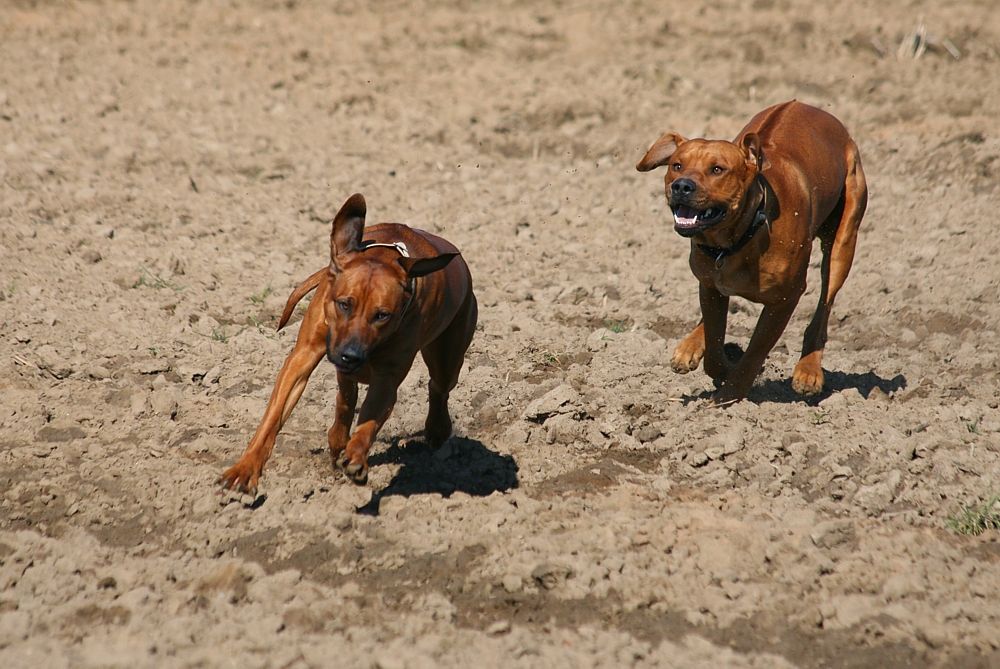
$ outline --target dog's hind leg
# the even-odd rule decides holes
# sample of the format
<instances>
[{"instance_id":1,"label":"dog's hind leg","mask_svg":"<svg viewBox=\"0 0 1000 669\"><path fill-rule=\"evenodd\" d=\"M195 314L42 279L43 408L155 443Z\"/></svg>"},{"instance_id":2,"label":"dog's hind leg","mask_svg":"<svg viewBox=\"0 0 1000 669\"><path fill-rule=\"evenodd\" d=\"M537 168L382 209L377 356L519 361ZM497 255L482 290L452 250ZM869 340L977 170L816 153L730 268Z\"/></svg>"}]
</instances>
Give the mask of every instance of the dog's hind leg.
<instances>
[{"instance_id":1,"label":"dog's hind leg","mask_svg":"<svg viewBox=\"0 0 1000 669\"><path fill-rule=\"evenodd\" d=\"M465 301L454 319L440 335L421 350L421 354L429 370L429 404L427 417L425 423L425 436L427 443L433 447L439 446L452 435L452 425L448 410L448 400L450 392L457 384L466 352L472 340L478 317L478 308L475 296L470 290Z\"/></svg>"},{"instance_id":2,"label":"dog's hind leg","mask_svg":"<svg viewBox=\"0 0 1000 669\"><path fill-rule=\"evenodd\" d=\"M821 269L822 283L817 308L804 334L802 354L793 372L792 383L793 389L800 394L815 394L823 389L822 356L827 339L828 323L835 297L845 282L852 266L860 225L866 209L868 192L865 177L856 145L852 141L848 148L848 172L846 177L842 202L820 228L818 235L821 241L822 259Z\"/></svg>"}]
</instances>

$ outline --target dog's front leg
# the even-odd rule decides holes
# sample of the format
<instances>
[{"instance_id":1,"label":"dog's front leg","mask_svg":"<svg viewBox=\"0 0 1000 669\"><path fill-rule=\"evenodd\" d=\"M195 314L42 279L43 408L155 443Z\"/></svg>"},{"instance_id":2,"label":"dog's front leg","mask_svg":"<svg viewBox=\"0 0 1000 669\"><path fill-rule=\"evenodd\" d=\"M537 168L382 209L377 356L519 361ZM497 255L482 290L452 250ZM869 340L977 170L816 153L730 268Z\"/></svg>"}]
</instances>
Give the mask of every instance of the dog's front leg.
<instances>
[{"instance_id":1,"label":"dog's front leg","mask_svg":"<svg viewBox=\"0 0 1000 669\"><path fill-rule=\"evenodd\" d=\"M674 372L685 374L696 369L701 364L705 351L705 330L703 321L699 321L697 325L675 348L671 361L671 366Z\"/></svg>"},{"instance_id":2,"label":"dog's front leg","mask_svg":"<svg viewBox=\"0 0 1000 669\"><path fill-rule=\"evenodd\" d=\"M397 389L403 378L382 376L372 379L368 392L360 410L356 429L341 454L336 458L335 463L352 481L360 485L367 482L368 470L368 453L382 426L389 418L397 398Z\"/></svg>"},{"instance_id":3,"label":"dog's front leg","mask_svg":"<svg viewBox=\"0 0 1000 669\"><path fill-rule=\"evenodd\" d=\"M725 336L727 327L729 297L721 293L713 286L703 283L699 283L699 298L703 319L704 349L704 369L707 375L719 386L727 379L730 369L724 351Z\"/></svg>"},{"instance_id":4,"label":"dog's front leg","mask_svg":"<svg viewBox=\"0 0 1000 669\"><path fill-rule=\"evenodd\" d=\"M726 379L713 398L715 404L724 404L745 398L763 367L765 360L783 332L798 302L801 293L775 305L766 305L762 311L755 329L746 350L738 362L730 371Z\"/></svg>"},{"instance_id":5,"label":"dog's front leg","mask_svg":"<svg viewBox=\"0 0 1000 669\"><path fill-rule=\"evenodd\" d=\"M353 421L358 395L358 382L353 380L338 372L337 376L338 384L338 391L336 399L335 421L328 431L328 439L331 457L336 465L337 458L346 448L350 434L350 428Z\"/></svg>"},{"instance_id":6,"label":"dog's front leg","mask_svg":"<svg viewBox=\"0 0 1000 669\"><path fill-rule=\"evenodd\" d=\"M233 489L254 494L264 466L272 451L278 433L305 389L309 376L323 357L326 349L325 338L327 329L321 301L314 299L311 303L301 326L295 346L286 359L278 375L262 420L248 446L238 462L223 473L219 480L224 489Z\"/></svg>"}]
</instances>

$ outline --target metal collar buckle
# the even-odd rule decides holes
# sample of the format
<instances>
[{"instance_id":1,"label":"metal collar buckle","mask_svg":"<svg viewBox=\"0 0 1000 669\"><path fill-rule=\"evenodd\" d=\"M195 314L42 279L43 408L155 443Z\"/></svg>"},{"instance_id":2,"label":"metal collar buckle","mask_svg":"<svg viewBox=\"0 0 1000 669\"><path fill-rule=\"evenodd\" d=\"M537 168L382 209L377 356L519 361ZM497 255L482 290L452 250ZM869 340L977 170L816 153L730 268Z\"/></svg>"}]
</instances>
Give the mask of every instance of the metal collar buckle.
<instances>
[{"instance_id":1,"label":"metal collar buckle","mask_svg":"<svg viewBox=\"0 0 1000 669\"><path fill-rule=\"evenodd\" d=\"M410 256L407 246L402 242L396 241L398 242L387 243L363 242L362 251L375 247L379 247L394 248L403 258L409 258Z\"/></svg>"}]
</instances>

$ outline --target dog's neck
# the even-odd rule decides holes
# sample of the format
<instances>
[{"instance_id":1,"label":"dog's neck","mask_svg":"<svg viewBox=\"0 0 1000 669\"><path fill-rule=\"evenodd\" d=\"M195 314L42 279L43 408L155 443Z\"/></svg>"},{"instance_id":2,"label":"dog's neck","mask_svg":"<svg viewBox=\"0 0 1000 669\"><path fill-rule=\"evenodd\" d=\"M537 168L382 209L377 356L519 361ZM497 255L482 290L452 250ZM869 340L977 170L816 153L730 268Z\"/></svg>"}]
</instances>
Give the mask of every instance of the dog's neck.
<instances>
[{"instance_id":1,"label":"dog's neck","mask_svg":"<svg viewBox=\"0 0 1000 669\"><path fill-rule=\"evenodd\" d=\"M770 227L770 222L767 217L767 187L761 175L758 173L755 180L759 194L757 207L753 210L753 214L748 223L743 233L731 247L718 247L695 243L699 249L714 260L716 269L721 269L726 258L738 252L750 242L761 227Z\"/></svg>"}]
</instances>

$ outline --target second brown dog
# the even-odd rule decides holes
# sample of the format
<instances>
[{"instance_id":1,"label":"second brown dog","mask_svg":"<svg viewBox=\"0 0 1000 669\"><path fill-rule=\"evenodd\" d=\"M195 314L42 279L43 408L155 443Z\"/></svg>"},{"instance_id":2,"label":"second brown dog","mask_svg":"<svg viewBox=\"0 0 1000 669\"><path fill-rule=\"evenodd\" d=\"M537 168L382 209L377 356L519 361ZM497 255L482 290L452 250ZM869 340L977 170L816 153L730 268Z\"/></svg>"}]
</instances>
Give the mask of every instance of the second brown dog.
<instances>
[{"instance_id":1,"label":"second brown dog","mask_svg":"<svg viewBox=\"0 0 1000 669\"><path fill-rule=\"evenodd\" d=\"M798 393L811 394L822 390L824 377L821 364L831 307L852 266L859 227L867 205L867 187L858 149L841 122L828 113L794 100L765 109L754 117L733 142L689 139L667 132L656 141L636 166L640 172L666 165L665 189L677 233L691 239L690 266L698 281L702 321L676 346L671 367L680 374L694 370L704 358L704 369L718 387L713 400L722 404L745 397L787 324L804 290L813 238L819 237L822 251L820 303L805 332L801 357L793 370L792 385ZM765 305L745 352L735 361L728 359L724 347L729 300L734 295Z\"/></svg>"},{"instance_id":2,"label":"second brown dog","mask_svg":"<svg viewBox=\"0 0 1000 669\"><path fill-rule=\"evenodd\" d=\"M333 463L356 483L365 484L368 474L368 452L395 404L398 389L419 351L429 370L429 407L425 425L425 438L432 447L440 444L453 433L448 408L449 392L454 388L476 326L478 312L469 269L454 246L438 236L403 225L386 223L365 229L366 203L359 193L346 200L331 225L330 265L316 272L294 290L287 302L277 329L286 325L298 301L313 289L317 290L304 316L295 345L281 369L262 420L240 460L224 472L220 480L223 487L254 493L264 466L273 449L276 437L304 390L309 376L325 355L336 368L338 385L335 420L327 435ZM359 382L370 385L353 436L349 431L355 415Z\"/></svg>"}]
</instances>

